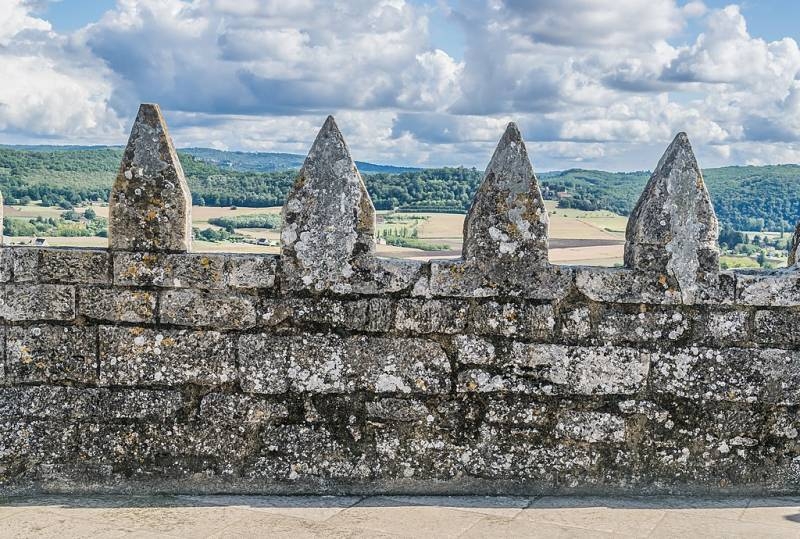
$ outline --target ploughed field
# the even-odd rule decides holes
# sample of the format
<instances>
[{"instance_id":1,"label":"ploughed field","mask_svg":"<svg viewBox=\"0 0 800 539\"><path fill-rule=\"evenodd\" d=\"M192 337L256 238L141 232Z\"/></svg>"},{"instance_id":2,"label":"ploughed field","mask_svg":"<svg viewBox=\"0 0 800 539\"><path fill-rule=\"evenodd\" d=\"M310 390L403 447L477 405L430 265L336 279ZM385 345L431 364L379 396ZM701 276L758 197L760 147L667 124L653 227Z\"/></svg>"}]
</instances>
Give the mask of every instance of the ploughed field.
<instances>
[{"instance_id":1,"label":"ploughed field","mask_svg":"<svg viewBox=\"0 0 800 539\"><path fill-rule=\"evenodd\" d=\"M552 263L609 266L622 263L625 229L627 218L608 211L587 211L555 208L555 202L547 201L550 223L550 259ZM382 256L423 260L459 257L461 252L464 215L441 213L408 213L378 212L378 254ZM204 252L217 251L279 253L279 228L236 228L235 232L244 241L193 241L193 251ZM201 230L222 228L208 222L214 218L247 216L280 213L281 207L255 208L242 208L194 206L192 210L193 227ZM36 204L23 206L5 206L5 218L59 218L66 210L56 207L43 207ZM49 246L80 246L103 247L107 245L107 238L97 236L65 237L43 236ZM31 236L6 237L6 244L30 243ZM109 208L105 205L92 205L98 218L107 218ZM74 210L80 214L86 209L81 207Z\"/></svg>"}]
</instances>

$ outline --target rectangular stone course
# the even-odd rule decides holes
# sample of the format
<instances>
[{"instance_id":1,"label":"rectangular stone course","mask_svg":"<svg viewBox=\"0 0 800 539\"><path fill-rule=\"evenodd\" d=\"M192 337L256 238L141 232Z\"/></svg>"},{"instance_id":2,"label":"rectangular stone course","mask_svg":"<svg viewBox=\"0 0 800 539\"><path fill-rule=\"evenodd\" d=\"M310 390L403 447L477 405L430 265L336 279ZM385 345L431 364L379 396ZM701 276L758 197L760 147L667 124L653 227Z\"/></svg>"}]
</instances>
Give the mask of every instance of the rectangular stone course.
<instances>
[{"instance_id":1,"label":"rectangular stone course","mask_svg":"<svg viewBox=\"0 0 800 539\"><path fill-rule=\"evenodd\" d=\"M800 272L783 270L772 272L756 272L752 274L737 273L736 303L743 305L766 307L789 307L800 306Z\"/></svg>"},{"instance_id":2,"label":"rectangular stone course","mask_svg":"<svg viewBox=\"0 0 800 539\"><path fill-rule=\"evenodd\" d=\"M553 306L548 304L513 303L490 301L473 305L470 311L470 327L478 335L500 335L508 337L539 339L546 339L552 336L555 325L555 314Z\"/></svg>"},{"instance_id":3,"label":"rectangular stone course","mask_svg":"<svg viewBox=\"0 0 800 539\"><path fill-rule=\"evenodd\" d=\"M68 249L48 249L36 248L39 252L38 264L35 278L40 282L57 282L63 284L107 284L111 282L111 256L108 250ZM19 280L15 275L15 281Z\"/></svg>"},{"instance_id":4,"label":"rectangular stone course","mask_svg":"<svg viewBox=\"0 0 800 539\"><path fill-rule=\"evenodd\" d=\"M443 333L448 334L459 333L465 329L467 322L468 303L463 301L445 300L425 300L405 299L398 302L395 318L395 326L397 330L421 334L430 333Z\"/></svg>"},{"instance_id":5,"label":"rectangular stone course","mask_svg":"<svg viewBox=\"0 0 800 539\"><path fill-rule=\"evenodd\" d=\"M693 347L654 353L651 374L651 386L654 391L699 400L753 403L757 402L786 405L797 403L800 398L800 352L780 349L752 349L736 348L718 349Z\"/></svg>"},{"instance_id":6,"label":"rectangular stone course","mask_svg":"<svg viewBox=\"0 0 800 539\"><path fill-rule=\"evenodd\" d=\"M285 337L266 334L241 336L239 342L239 357L242 388L246 391L269 394L281 393L287 390L312 393L340 393L356 391L369 391L379 393L442 393L449 389L449 361L441 348L436 342L406 338L385 338L362 336L341 337L323 334L298 337Z\"/></svg>"},{"instance_id":7,"label":"rectangular stone course","mask_svg":"<svg viewBox=\"0 0 800 539\"><path fill-rule=\"evenodd\" d=\"M276 257L269 255L258 257L254 255L185 253L153 253L113 252L113 276L115 285L128 286L155 286L169 288L195 288L213 290L229 287L240 288L271 288L274 284L277 264Z\"/></svg>"},{"instance_id":8,"label":"rectangular stone course","mask_svg":"<svg viewBox=\"0 0 800 539\"><path fill-rule=\"evenodd\" d=\"M143 323L155 323L156 313L157 293L146 289L125 288L119 287L110 288L100 287L86 287L78 289L78 314L85 317L95 320L114 322Z\"/></svg>"},{"instance_id":9,"label":"rectangular stone course","mask_svg":"<svg viewBox=\"0 0 800 539\"><path fill-rule=\"evenodd\" d=\"M663 342L680 340L690 334L691 326L691 319L678 310L662 311L642 311L634 314L608 309L600 315L597 330L597 336L605 342L616 343L630 343Z\"/></svg>"},{"instance_id":10,"label":"rectangular stone course","mask_svg":"<svg viewBox=\"0 0 800 539\"><path fill-rule=\"evenodd\" d=\"M256 326L256 305L259 299L255 296L243 294L224 293L220 291L205 291L193 289L162 290L159 295L159 321L163 324L197 327L205 327L215 329L244 329Z\"/></svg>"},{"instance_id":11,"label":"rectangular stone course","mask_svg":"<svg viewBox=\"0 0 800 539\"><path fill-rule=\"evenodd\" d=\"M12 326L6 327L6 352L7 376L14 382L61 382L66 381L82 383L97 383L97 329L93 327L37 325L24 327Z\"/></svg>"},{"instance_id":12,"label":"rectangular stone course","mask_svg":"<svg viewBox=\"0 0 800 539\"><path fill-rule=\"evenodd\" d=\"M235 346L233 337L216 331L199 331L156 329L133 327L99 326L99 336L100 384L105 385L140 386L168 386L188 383L200 385L216 385L234 382L237 377L235 365Z\"/></svg>"},{"instance_id":13,"label":"rectangular stone course","mask_svg":"<svg viewBox=\"0 0 800 539\"><path fill-rule=\"evenodd\" d=\"M515 392L554 395L598 395L633 394L645 388L650 362L650 353L638 349L614 346L592 347L520 343L516 341L497 363L503 367L502 374L494 374L481 370L471 370L459 375L459 392Z\"/></svg>"},{"instance_id":14,"label":"rectangular stone course","mask_svg":"<svg viewBox=\"0 0 800 539\"><path fill-rule=\"evenodd\" d=\"M754 316L754 340L759 343L783 346L794 345L800 344L800 312L788 311L784 311L758 310Z\"/></svg>"},{"instance_id":15,"label":"rectangular stone course","mask_svg":"<svg viewBox=\"0 0 800 539\"><path fill-rule=\"evenodd\" d=\"M700 342L706 342L721 346L726 346L737 343L742 343L749 340L751 314L746 311L710 311L701 316L695 328L695 339Z\"/></svg>"},{"instance_id":16,"label":"rectangular stone course","mask_svg":"<svg viewBox=\"0 0 800 539\"><path fill-rule=\"evenodd\" d=\"M183 407L183 397L180 392L167 390L163 391L45 386L0 388L0 418L75 419L109 420L120 419L164 419L174 417Z\"/></svg>"},{"instance_id":17,"label":"rectangular stone course","mask_svg":"<svg viewBox=\"0 0 800 539\"><path fill-rule=\"evenodd\" d=\"M377 298L354 300L338 300L327 298L303 299L279 298L265 298L259 310L259 323L268 326L274 326L287 322L297 325L320 324L341 327L349 330L374 332L387 331L392 327L394 300Z\"/></svg>"},{"instance_id":18,"label":"rectangular stone course","mask_svg":"<svg viewBox=\"0 0 800 539\"><path fill-rule=\"evenodd\" d=\"M251 395L232 394L215 392L205 395L202 399L200 405L200 416L209 421L223 423L233 423L237 425L259 425L279 421L288 417L289 413L285 404L267 401L262 397Z\"/></svg>"},{"instance_id":19,"label":"rectangular stone course","mask_svg":"<svg viewBox=\"0 0 800 539\"><path fill-rule=\"evenodd\" d=\"M570 411L561 414L555 428L555 432L557 437L578 441L593 443L602 442L620 443L625 441L626 435L626 427L624 418L613 414L589 411Z\"/></svg>"},{"instance_id":20,"label":"rectangular stone course","mask_svg":"<svg viewBox=\"0 0 800 539\"><path fill-rule=\"evenodd\" d=\"M0 317L8 321L58 320L63 321L75 319L75 286L48 284L7 284L2 286L2 302L0 306Z\"/></svg>"}]
</instances>

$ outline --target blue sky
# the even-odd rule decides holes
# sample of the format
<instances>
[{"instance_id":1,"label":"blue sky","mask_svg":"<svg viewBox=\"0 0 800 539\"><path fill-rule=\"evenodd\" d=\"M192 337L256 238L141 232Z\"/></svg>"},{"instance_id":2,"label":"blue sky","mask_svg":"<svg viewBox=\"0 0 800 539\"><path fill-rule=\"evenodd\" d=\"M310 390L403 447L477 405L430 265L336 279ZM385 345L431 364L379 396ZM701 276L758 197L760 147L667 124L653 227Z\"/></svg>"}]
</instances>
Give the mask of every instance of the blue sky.
<instances>
[{"instance_id":1,"label":"blue sky","mask_svg":"<svg viewBox=\"0 0 800 539\"><path fill-rule=\"evenodd\" d=\"M123 144L139 101L160 102L177 145L305 153L325 115L334 113L357 159L386 163L430 166L463 164L483 168L507 121L519 122L538 171L578 167L624 170L651 168L676 132L687 131L704 166L800 162L800 2L769 0L731 2L684 0L5 0L0 7L0 86L0 143Z\"/></svg>"}]
</instances>

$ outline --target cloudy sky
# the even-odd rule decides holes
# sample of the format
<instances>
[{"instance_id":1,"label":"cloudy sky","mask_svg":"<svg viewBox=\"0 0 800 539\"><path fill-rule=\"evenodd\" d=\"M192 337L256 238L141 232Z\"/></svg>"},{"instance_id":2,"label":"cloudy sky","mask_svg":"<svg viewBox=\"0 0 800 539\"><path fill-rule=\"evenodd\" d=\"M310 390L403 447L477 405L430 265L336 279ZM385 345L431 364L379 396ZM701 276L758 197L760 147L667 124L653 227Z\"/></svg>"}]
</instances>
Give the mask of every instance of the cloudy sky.
<instances>
[{"instance_id":1,"label":"cloudy sky","mask_svg":"<svg viewBox=\"0 0 800 539\"><path fill-rule=\"evenodd\" d=\"M744 0L737 4L704 0L0 0L0 143L124 144L139 102L160 102L177 146L305 153L326 114L334 114L357 159L382 163L430 166L463 164L483 168L507 121L517 121L527 139L537 171L578 167L623 170L651 169L676 131L687 130L703 166L800 162L800 1Z\"/></svg>"}]
</instances>

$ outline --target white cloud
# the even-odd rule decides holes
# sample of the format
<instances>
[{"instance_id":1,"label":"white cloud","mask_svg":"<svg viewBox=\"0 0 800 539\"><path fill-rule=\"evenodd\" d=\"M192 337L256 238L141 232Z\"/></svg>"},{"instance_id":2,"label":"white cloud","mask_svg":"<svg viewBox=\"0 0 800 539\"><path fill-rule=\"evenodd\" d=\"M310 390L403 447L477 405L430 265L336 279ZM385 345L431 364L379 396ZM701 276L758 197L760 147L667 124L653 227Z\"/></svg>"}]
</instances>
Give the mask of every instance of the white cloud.
<instances>
[{"instance_id":1,"label":"white cloud","mask_svg":"<svg viewBox=\"0 0 800 539\"><path fill-rule=\"evenodd\" d=\"M122 0L99 20L72 34L58 34L35 8L42 0L4 0L0 12L0 141L123 142L139 101L157 101L163 106L177 145L305 153L325 115L334 112L357 159L398 164L460 164L484 166L509 119L519 122L538 166L547 169L577 166L630 169L651 167L677 131L687 131L705 166L761 160L796 160L800 135L800 49L793 39L764 40L749 34L743 12L735 5L713 10L700 0L435 0L424 3L400 0ZM466 48L462 59L433 45L429 18L438 9L463 31Z\"/></svg>"}]
</instances>

